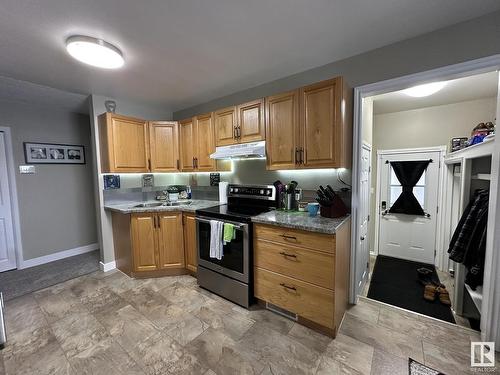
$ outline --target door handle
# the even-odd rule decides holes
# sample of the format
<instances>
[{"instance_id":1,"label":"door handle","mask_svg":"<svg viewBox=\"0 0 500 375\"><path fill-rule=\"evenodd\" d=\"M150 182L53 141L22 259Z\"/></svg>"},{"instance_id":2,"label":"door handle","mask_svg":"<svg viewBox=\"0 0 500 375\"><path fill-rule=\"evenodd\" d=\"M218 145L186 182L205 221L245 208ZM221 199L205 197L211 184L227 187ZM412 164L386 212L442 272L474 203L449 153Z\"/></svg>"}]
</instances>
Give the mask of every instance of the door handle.
<instances>
[{"instance_id":1,"label":"door handle","mask_svg":"<svg viewBox=\"0 0 500 375\"><path fill-rule=\"evenodd\" d=\"M161 226L161 220L159 216L157 216L158 227L160 230Z\"/></svg>"},{"instance_id":2,"label":"door handle","mask_svg":"<svg viewBox=\"0 0 500 375\"><path fill-rule=\"evenodd\" d=\"M157 228L156 219L158 217L154 216L153 217L153 225L155 229Z\"/></svg>"},{"instance_id":3,"label":"door handle","mask_svg":"<svg viewBox=\"0 0 500 375\"><path fill-rule=\"evenodd\" d=\"M295 148L295 162L296 164L300 164L299 148Z\"/></svg>"},{"instance_id":4,"label":"door handle","mask_svg":"<svg viewBox=\"0 0 500 375\"><path fill-rule=\"evenodd\" d=\"M290 236L285 234L280 235L285 239L295 240L296 242L297 238L294 236Z\"/></svg>"},{"instance_id":5,"label":"door handle","mask_svg":"<svg viewBox=\"0 0 500 375\"><path fill-rule=\"evenodd\" d=\"M233 138L237 139L237 127L236 125L233 129Z\"/></svg>"},{"instance_id":6,"label":"door handle","mask_svg":"<svg viewBox=\"0 0 500 375\"><path fill-rule=\"evenodd\" d=\"M177 158L176 165L178 171L180 168L179 158L178 160Z\"/></svg>"},{"instance_id":7,"label":"door handle","mask_svg":"<svg viewBox=\"0 0 500 375\"><path fill-rule=\"evenodd\" d=\"M287 289L295 291L297 290L296 287L287 285L284 283L280 283L280 287L281 286Z\"/></svg>"},{"instance_id":8,"label":"door handle","mask_svg":"<svg viewBox=\"0 0 500 375\"><path fill-rule=\"evenodd\" d=\"M291 254L287 253L283 251L279 253L284 256L286 258L290 257L291 258L297 258L297 255L293 254Z\"/></svg>"},{"instance_id":9,"label":"door handle","mask_svg":"<svg viewBox=\"0 0 500 375\"><path fill-rule=\"evenodd\" d=\"M192 161L192 166L194 170L195 167L195 159L193 156Z\"/></svg>"},{"instance_id":10,"label":"door handle","mask_svg":"<svg viewBox=\"0 0 500 375\"><path fill-rule=\"evenodd\" d=\"M303 164L304 164L304 150L302 146L300 149L300 163Z\"/></svg>"},{"instance_id":11,"label":"door handle","mask_svg":"<svg viewBox=\"0 0 500 375\"><path fill-rule=\"evenodd\" d=\"M151 171L151 159L148 159L148 170Z\"/></svg>"}]
</instances>

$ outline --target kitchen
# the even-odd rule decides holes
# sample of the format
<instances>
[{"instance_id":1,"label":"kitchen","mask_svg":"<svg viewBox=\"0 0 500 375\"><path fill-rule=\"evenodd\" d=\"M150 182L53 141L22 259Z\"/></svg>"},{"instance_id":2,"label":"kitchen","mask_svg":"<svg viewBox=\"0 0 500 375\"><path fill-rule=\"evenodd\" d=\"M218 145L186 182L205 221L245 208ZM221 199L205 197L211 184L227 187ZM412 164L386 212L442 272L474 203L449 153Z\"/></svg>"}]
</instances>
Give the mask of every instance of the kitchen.
<instances>
[{"instance_id":1,"label":"kitchen","mask_svg":"<svg viewBox=\"0 0 500 375\"><path fill-rule=\"evenodd\" d=\"M348 303L350 234L348 208L330 185L334 179L323 178L326 188L308 180L307 169L330 169L330 175L338 175L350 167L352 122L350 118L352 91L340 76L329 80L295 90L175 122L141 120L108 113L100 115L101 167L104 180L118 179L126 173L151 172L155 181L162 177L157 173L211 172L211 185L219 184L219 202L197 198L198 186L181 186L181 193L165 186L163 196L154 185L143 189L149 193L136 193L141 199L116 204L105 203L104 208L111 212L116 267L131 277L155 277L189 273L197 277L200 286L247 308L258 301L334 337ZM265 184L231 184L233 160L241 160L240 168L245 169L247 159L259 160L258 166L267 170L300 170L300 177L311 189L304 192L293 182L285 185L279 180L267 180ZM234 226L234 238L222 246L222 255L217 254L217 242L223 242L222 229L212 226L221 220ZM348 183L336 182L344 187L338 192L349 203ZM120 194L107 189L107 201L119 200ZM319 214L316 199L322 203ZM314 268L320 274L310 274Z\"/></svg>"}]
</instances>

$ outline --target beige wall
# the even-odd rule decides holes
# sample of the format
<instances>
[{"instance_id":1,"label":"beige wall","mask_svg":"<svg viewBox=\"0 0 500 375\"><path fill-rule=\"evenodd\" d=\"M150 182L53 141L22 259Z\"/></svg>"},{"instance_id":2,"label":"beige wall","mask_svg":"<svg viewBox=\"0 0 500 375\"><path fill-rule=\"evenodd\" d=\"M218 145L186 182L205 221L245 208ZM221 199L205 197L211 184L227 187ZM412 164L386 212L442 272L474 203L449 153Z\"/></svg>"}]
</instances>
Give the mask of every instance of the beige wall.
<instances>
[{"instance_id":1,"label":"beige wall","mask_svg":"<svg viewBox=\"0 0 500 375\"><path fill-rule=\"evenodd\" d=\"M428 147L446 145L449 151L451 137L465 137L470 136L471 131L479 122L494 121L496 114L496 98L486 98L477 100L407 111L375 115L373 122L372 180L371 213L371 218L375 218L376 209L375 205L376 197L375 193L377 170L377 151L381 150ZM370 230L370 250L373 251L374 247L375 219L372 219Z\"/></svg>"},{"instance_id":2,"label":"beige wall","mask_svg":"<svg viewBox=\"0 0 500 375\"><path fill-rule=\"evenodd\" d=\"M0 102L0 125L10 127L11 131L19 210L23 259L27 260L52 254L61 251L97 243L94 204L90 142L90 123L88 115L76 114L54 108L46 108L23 104ZM26 163L24 153L23 142L34 142L84 145L87 161L85 165L36 165L36 174L19 174L18 167Z\"/></svg>"}]
</instances>

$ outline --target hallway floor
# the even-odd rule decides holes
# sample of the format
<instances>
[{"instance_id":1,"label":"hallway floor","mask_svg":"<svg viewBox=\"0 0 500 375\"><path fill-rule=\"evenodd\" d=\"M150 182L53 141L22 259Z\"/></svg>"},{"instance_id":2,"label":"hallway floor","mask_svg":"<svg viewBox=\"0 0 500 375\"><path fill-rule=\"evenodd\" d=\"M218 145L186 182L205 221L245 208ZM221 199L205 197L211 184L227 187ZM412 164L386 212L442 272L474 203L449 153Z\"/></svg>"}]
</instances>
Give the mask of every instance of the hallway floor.
<instances>
[{"instance_id":1,"label":"hallway floor","mask_svg":"<svg viewBox=\"0 0 500 375\"><path fill-rule=\"evenodd\" d=\"M0 351L0 374L195 374L215 375L232 374L408 374L408 356L449 375L470 373L470 340L479 340L478 334L474 331L407 312L361 297L359 304L350 308L343 321L337 339L333 340L268 311L260 309L246 310L198 287L194 278L187 276L134 280L117 271L105 274L100 271L6 302L8 341L4 350Z\"/></svg>"}]
</instances>

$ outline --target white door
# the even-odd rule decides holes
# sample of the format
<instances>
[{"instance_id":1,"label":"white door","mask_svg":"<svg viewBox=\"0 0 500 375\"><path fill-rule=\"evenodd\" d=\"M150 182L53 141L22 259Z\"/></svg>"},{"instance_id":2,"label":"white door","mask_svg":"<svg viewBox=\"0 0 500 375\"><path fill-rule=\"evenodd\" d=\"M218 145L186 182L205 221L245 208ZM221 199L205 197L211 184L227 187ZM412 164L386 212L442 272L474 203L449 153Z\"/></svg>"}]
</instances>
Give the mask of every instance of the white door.
<instances>
[{"instance_id":1,"label":"white door","mask_svg":"<svg viewBox=\"0 0 500 375\"><path fill-rule=\"evenodd\" d=\"M416 152L400 153L396 151L392 154L381 151L379 155L378 173L379 181L379 204L378 210L379 218L379 254L399 258L431 264L435 264L435 245L439 183L439 165L441 158L441 151L429 152ZM391 161L412 161L433 159L416 185L413 189L413 193L425 212L426 216L388 213L391 207L402 192L402 187L391 166Z\"/></svg>"},{"instance_id":2,"label":"white door","mask_svg":"<svg viewBox=\"0 0 500 375\"><path fill-rule=\"evenodd\" d=\"M5 140L4 132L0 132L0 272L16 268L16 262L13 227L11 207L11 201L9 183L9 177L7 167Z\"/></svg>"},{"instance_id":3,"label":"white door","mask_svg":"<svg viewBox=\"0 0 500 375\"><path fill-rule=\"evenodd\" d=\"M365 144L363 144L361 152L360 169L359 201L358 218L359 238L357 238L356 255L356 273L355 277L356 287L356 295L361 294L368 278L369 266L369 237L368 239L369 225L370 197L371 147Z\"/></svg>"}]
</instances>

